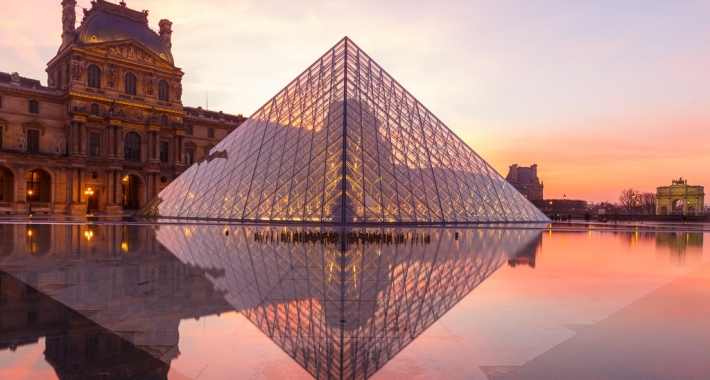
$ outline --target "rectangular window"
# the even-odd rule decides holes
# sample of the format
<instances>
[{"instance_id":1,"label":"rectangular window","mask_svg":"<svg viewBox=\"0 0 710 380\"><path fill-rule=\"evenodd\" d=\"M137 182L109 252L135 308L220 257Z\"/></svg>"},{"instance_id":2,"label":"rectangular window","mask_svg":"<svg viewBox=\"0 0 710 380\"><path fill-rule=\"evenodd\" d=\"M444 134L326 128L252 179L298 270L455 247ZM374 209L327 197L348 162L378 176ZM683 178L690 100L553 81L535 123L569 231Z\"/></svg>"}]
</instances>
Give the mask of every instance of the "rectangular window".
<instances>
[{"instance_id":1,"label":"rectangular window","mask_svg":"<svg viewBox=\"0 0 710 380\"><path fill-rule=\"evenodd\" d=\"M208 138L214 138L214 130L213 128L209 128L208 131Z\"/></svg>"},{"instance_id":2,"label":"rectangular window","mask_svg":"<svg viewBox=\"0 0 710 380\"><path fill-rule=\"evenodd\" d=\"M4 126L0 125L0 149L4 148L3 147L3 136L2 131L3 133L3 127Z\"/></svg>"},{"instance_id":3,"label":"rectangular window","mask_svg":"<svg viewBox=\"0 0 710 380\"><path fill-rule=\"evenodd\" d=\"M29 112L31 113L35 113L35 114L39 113L39 106L38 101L34 100L30 100L29 103Z\"/></svg>"},{"instance_id":4,"label":"rectangular window","mask_svg":"<svg viewBox=\"0 0 710 380\"><path fill-rule=\"evenodd\" d=\"M33 153L38 153L40 150L40 132L37 130L27 130L27 151Z\"/></svg>"},{"instance_id":5,"label":"rectangular window","mask_svg":"<svg viewBox=\"0 0 710 380\"><path fill-rule=\"evenodd\" d=\"M169 143L166 141L161 141L160 144L160 162L163 163L168 163L169 151Z\"/></svg>"},{"instance_id":6,"label":"rectangular window","mask_svg":"<svg viewBox=\"0 0 710 380\"><path fill-rule=\"evenodd\" d=\"M0 96L0 108L2 108L2 96Z\"/></svg>"},{"instance_id":7,"label":"rectangular window","mask_svg":"<svg viewBox=\"0 0 710 380\"><path fill-rule=\"evenodd\" d=\"M189 135L193 135L193 125L189 124L187 124L186 127L186 134Z\"/></svg>"},{"instance_id":8,"label":"rectangular window","mask_svg":"<svg viewBox=\"0 0 710 380\"><path fill-rule=\"evenodd\" d=\"M100 133L93 132L89 132L89 156L94 157L100 157Z\"/></svg>"}]
</instances>

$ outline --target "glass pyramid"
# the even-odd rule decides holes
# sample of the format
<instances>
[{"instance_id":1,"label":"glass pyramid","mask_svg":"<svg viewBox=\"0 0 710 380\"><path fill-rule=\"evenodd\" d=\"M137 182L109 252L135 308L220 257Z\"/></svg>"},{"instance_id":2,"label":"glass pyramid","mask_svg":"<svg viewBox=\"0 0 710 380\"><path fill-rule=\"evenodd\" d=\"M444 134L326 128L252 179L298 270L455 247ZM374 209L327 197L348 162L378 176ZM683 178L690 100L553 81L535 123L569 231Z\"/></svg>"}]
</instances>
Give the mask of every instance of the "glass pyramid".
<instances>
[{"instance_id":1,"label":"glass pyramid","mask_svg":"<svg viewBox=\"0 0 710 380\"><path fill-rule=\"evenodd\" d=\"M345 37L310 67L210 151L202 160L188 169L140 211L139 215L240 220L299 221L342 223L447 223L525 221L549 221L542 213L349 39Z\"/></svg>"}]
</instances>

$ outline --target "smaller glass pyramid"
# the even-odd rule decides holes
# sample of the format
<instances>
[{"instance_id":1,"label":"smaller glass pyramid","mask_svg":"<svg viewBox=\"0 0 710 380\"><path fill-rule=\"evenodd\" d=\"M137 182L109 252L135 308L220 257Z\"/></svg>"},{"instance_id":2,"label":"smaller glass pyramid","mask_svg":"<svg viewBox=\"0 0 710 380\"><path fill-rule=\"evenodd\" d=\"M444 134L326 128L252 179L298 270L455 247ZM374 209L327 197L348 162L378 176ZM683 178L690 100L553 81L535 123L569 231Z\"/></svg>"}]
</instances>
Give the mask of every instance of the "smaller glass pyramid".
<instances>
[{"instance_id":1,"label":"smaller glass pyramid","mask_svg":"<svg viewBox=\"0 0 710 380\"><path fill-rule=\"evenodd\" d=\"M346 36L310 67L166 188L138 214L145 216L181 217L236 220L299 221L341 223L457 223L523 221L549 221L546 217L469 147L351 41Z\"/></svg>"}]
</instances>

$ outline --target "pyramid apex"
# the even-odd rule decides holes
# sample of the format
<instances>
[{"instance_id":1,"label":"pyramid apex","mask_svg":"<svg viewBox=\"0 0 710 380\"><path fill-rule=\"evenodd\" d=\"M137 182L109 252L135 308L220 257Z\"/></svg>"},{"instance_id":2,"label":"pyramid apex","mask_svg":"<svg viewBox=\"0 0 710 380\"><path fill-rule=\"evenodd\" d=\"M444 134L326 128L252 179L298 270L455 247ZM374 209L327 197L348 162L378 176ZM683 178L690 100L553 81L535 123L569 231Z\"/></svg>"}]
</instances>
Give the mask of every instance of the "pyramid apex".
<instances>
[{"instance_id":1,"label":"pyramid apex","mask_svg":"<svg viewBox=\"0 0 710 380\"><path fill-rule=\"evenodd\" d=\"M140 214L148 216L184 217L212 219L341 223L458 223L481 222L545 222L549 220L467 145L346 36L208 153L209 159L202 160L191 167L166 188Z\"/></svg>"}]
</instances>

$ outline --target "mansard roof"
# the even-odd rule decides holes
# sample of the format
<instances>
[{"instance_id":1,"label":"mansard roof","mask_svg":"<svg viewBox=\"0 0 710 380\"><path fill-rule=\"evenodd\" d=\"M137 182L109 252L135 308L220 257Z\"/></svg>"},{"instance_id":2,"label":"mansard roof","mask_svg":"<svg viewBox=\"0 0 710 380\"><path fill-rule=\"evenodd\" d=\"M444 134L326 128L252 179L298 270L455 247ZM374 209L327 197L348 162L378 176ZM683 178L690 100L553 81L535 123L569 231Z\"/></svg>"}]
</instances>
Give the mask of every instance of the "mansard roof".
<instances>
[{"instance_id":1,"label":"mansard roof","mask_svg":"<svg viewBox=\"0 0 710 380\"><path fill-rule=\"evenodd\" d=\"M157 33L148 27L147 11L140 12L121 6L102 1L92 2L93 6L86 14L78 31L79 35L79 43L84 46L109 42L126 42L132 40L138 43L170 64L174 64L172 55Z\"/></svg>"}]
</instances>

